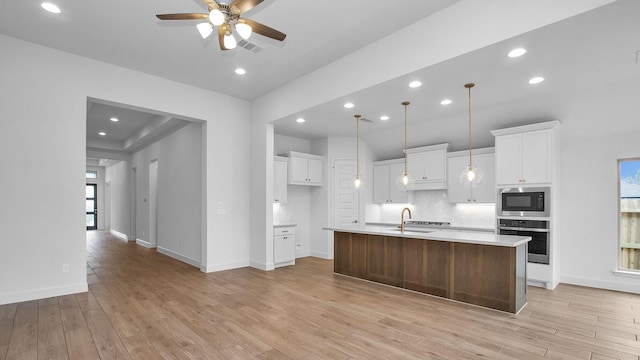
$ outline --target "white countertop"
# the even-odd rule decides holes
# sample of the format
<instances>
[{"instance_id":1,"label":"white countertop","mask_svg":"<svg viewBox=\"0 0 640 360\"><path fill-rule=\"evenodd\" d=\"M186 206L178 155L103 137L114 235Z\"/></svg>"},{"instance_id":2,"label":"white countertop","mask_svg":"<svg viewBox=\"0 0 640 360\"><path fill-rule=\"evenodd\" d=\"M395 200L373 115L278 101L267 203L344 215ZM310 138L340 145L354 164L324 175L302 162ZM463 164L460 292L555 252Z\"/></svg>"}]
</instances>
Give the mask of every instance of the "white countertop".
<instances>
[{"instance_id":1,"label":"white countertop","mask_svg":"<svg viewBox=\"0 0 640 360\"><path fill-rule=\"evenodd\" d=\"M514 247L524 244L531 240L532 237L507 235L500 235L495 233L475 231L435 230L430 232L424 231L408 231L400 232L399 228L394 228L386 226L376 226L366 225L355 228L341 228L325 227L322 229L335 231L376 235L433 240L497 246Z\"/></svg>"},{"instance_id":2,"label":"white countertop","mask_svg":"<svg viewBox=\"0 0 640 360\"><path fill-rule=\"evenodd\" d=\"M279 224L273 224L274 229L275 228L286 227L295 227L298 225L294 223L281 223Z\"/></svg>"}]
</instances>

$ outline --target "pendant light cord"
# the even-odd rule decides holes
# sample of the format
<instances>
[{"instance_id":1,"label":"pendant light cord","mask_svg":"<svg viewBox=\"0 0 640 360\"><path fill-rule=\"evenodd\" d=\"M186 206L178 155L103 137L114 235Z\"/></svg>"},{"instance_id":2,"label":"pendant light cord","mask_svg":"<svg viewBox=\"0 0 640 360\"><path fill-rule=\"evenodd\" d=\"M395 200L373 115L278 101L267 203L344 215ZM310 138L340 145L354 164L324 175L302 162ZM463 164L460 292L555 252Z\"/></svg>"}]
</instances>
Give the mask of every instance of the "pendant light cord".
<instances>
[{"instance_id":1,"label":"pendant light cord","mask_svg":"<svg viewBox=\"0 0 640 360\"><path fill-rule=\"evenodd\" d=\"M473 163L472 158L472 130L471 109L471 88L475 86L475 84L473 83L469 83L464 85L468 90L468 117L469 139L469 166L471 167Z\"/></svg>"},{"instance_id":2,"label":"pendant light cord","mask_svg":"<svg viewBox=\"0 0 640 360\"><path fill-rule=\"evenodd\" d=\"M407 106L411 103L407 101L403 102L402 105L404 105L404 154L405 152L404 161L404 175L407 175Z\"/></svg>"},{"instance_id":3,"label":"pendant light cord","mask_svg":"<svg viewBox=\"0 0 640 360\"><path fill-rule=\"evenodd\" d=\"M356 121L356 177L359 178L359 121L361 116L359 115L355 115Z\"/></svg>"}]
</instances>

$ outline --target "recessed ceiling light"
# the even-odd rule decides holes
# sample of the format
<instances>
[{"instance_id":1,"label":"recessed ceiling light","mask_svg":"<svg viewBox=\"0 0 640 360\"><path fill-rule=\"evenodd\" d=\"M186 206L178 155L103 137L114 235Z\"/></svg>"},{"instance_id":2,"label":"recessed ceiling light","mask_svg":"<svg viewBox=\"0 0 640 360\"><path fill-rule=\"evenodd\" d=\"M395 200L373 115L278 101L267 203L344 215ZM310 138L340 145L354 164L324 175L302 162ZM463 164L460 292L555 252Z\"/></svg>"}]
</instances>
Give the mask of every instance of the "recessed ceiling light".
<instances>
[{"instance_id":1,"label":"recessed ceiling light","mask_svg":"<svg viewBox=\"0 0 640 360\"><path fill-rule=\"evenodd\" d=\"M298 118L297 117L296 122L300 123L304 123L306 120L303 118Z\"/></svg>"},{"instance_id":2,"label":"recessed ceiling light","mask_svg":"<svg viewBox=\"0 0 640 360\"><path fill-rule=\"evenodd\" d=\"M544 81L544 78L542 77L534 77L529 80L529 84L538 84Z\"/></svg>"},{"instance_id":3,"label":"recessed ceiling light","mask_svg":"<svg viewBox=\"0 0 640 360\"><path fill-rule=\"evenodd\" d=\"M385 115L384 115L380 117L380 120L384 121L389 120L389 116Z\"/></svg>"},{"instance_id":4,"label":"recessed ceiling light","mask_svg":"<svg viewBox=\"0 0 640 360\"><path fill-rule=\"evenodd\" d=\"M235 68L235 73L239 75L243 75L247 73L246 72L243 68L237 68L236 70Z\"/></svg>"},{"instance_id":5,"label":"recessed ceiling light","mask_svg":"<svg viewBox=\"0 0 640 360\"><path fill-rule=\"evenodd\" d=\"M47 11L53 13L57 14L61 12L61 10L54 4L47 2L41 4L41 7Z\"/></svg>"},{"instance_id":6,"label":"recessed ceiling light","mask_svg":"<svg viewBox=\"0 0 640 360\"><path fill-rule=\"evenodd\" d=\"M522 48L515 48L508 53L508 57L513 58L518 57L524 55L527 51L526 49Z\"/></svg>"},{"instance_id":7,"label":"recessed ceiling light","mask_svg":"<svg viewBox=\"0 0 640 360\"><path fill-rule=\"evenodd\" d=\"M119 119L115 117L111 117L113 118L110 118L110 121L114 122L118 122L119 120Z\"/></svg>"},{"instance_id":8,"label":"recessed ceiling light","mask_svg":"<svg viewBox=\"0 0 640 360\"><path fill-rule=\"evenodd\" d=\"M442 100L440 104L443 105L450 105L452 102L453 101L449 99L446 99Z\"/></svg>"},{"instance_id":9,"label":"recessed ceiling light","mask_svg":"<svg viewBox=\"0 0 640 360\"><path fill-rule=\"evenodd\" d=\"M413 88L417 88L423 85L422 84L420 81L414 80L416 81L412 81L409 85L409 87Z\"/></svg>"},{"instance_id":10,"label":"recessed ceiling light","mask_svg":"<svg viewBox=\"0 0 640 360\"><path fill-rule=\"evenodd\" d=\"M106 133L104 132L99 132L98 135L102 136L106 136Z\"/></svg>"},{"instance_id":11,"label":"recessed ceiling light","mask_svg":"<svg viewBox=\"0 0 640 360\"><path fill-rule=\"evenodd\" d=\"M354 104L352 103L348 103L350 102L344 104L345 109L346 108L349 109L354 107Z\"/></svg>"}]
</instances>

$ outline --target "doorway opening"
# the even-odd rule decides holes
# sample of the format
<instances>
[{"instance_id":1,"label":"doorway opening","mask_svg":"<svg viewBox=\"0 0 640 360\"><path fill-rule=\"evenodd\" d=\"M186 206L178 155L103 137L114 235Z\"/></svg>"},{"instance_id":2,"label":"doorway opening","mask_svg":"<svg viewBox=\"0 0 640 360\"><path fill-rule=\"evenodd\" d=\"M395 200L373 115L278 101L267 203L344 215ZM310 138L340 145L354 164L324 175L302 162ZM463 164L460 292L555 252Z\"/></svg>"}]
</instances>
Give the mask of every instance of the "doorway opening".
<instances>
[{"instance_id":1,"label":"doorway opening","mask_svg":"<svg viewBox=\"0 0 640 360\"><path fill-rule=\"evenodd\" d=\"M98 213L97 184L86 184L86 191L85 189L86 197L86 230L97 230L98 226Z\"/></svg>"}]
</instances>

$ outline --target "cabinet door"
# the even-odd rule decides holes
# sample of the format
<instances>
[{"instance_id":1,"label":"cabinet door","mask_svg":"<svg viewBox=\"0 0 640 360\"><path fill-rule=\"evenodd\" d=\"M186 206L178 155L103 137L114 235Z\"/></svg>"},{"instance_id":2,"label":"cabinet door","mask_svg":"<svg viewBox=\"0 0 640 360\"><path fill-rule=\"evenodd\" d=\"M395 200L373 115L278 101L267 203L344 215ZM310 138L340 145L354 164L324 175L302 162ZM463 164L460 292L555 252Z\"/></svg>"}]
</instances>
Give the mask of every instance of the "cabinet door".
<instances>
[{"instance_id":1,"label":"cabinet door","mask_svg":"<svg viewBox=\"0 0 640 360\"><path fill-rule=\"evenodd\" d=\"M389 192L390 180L389 165L378 165L373 167L373 203L378 204L382 204L386 203L389 199Z\"/></svg>"},{"instance_id":2,"label":"cabinet door","mask_svg":"<svg viewBox=\"0 0 640 360\"><path fill-rule=\"evenodd\" d=\"M522 134L513 134L509 135L497 136L495 140L496 174L496 184L520 184L522 179Z\"/></svg>"},{"instance_id":3,"label":"cabinet door","mask_svg":"<svg viewBox=\"0 0 640 360\"><path fill-rule=\"evenodd\" d=\"M285 235L281 236L274 236L274 264L293 261L295 258L295 235Z\"/></svg>"},{"instance_id":4,"label":"cabinet door","mask_svg":"<svg viewBox=\"0 0 640 360\"><path fill-rule=\"evenodd\" d=\"M312 159L308 159L308 178L310 183L318 184L322 184L323 180L323 171L322 166L323 162L320 160Z\"/></svg>"},{"instance_id":5,"label":"cabinet door","mask_svg":"<svg viewBox=\"0 0 640 360\"><path fill-rule=\"evenodd\" d=\"M496 203L495 174L495 158L494 154L483 154L479 155L473 155L473 163L483 172L483 178L480 184L475 188L471 189L471 194L472 202L485 203Z\"/></svg>"},{"instance_id":6,"label":"cabinet door","mask_svg":"<svg viewBox=\"0 0 640 360\"><path fill-rule=\"evenodd\" d=\"M274 195L273 193L275 203L287 203L287 163L280 161L275 161L274 164Z\"/></svg>"},{"instance_id":7,"label":"cabinet door","mask_svg":"<svg viewBox=\"0 0 640 360\"><path fill-rule=\"evenodd\" d=\"M551 132L548 130L542 130L540 131L527 132L522 134L522 178L525 183L546 183L551 182Z\"/></svg>"},{"instance_id":8,"label":"cabinet door","mask_svg":"<svg viewBox=\"0 0 640 360\"><path fill-rule=\"evenodd\" d=\"M409 192L399 189L396 183L397 179L404 170L404 163L399 163L397 164L392 164L388 165L389 167L388 193L389 195L388 199L390 203L409 203Z\"/></svg>"},{"instance_id":9,"label":"cabinet door","mask_svg":"<svg viewBox=\"0 0 640 360\"><path fill-rule=\"evenodd\" d=\"M464 156L460 157L453 157L448 159L448 184L447 188L448 192L448 202L453 203L465 203L471 201L471 193L470 189L462 184L459 178L462 171L468 166L469 160L469 156ZM476 158L474 157L474 163ZM484 168L482 168L482 169L484 173Z\"/></svg>"},{"instance_id":10,"label":"cabinet door","mask_svg":"<svg viewBox=\"0 0 640 360\"><path fill-rule=\"evenodd\" d=\"M432 150L418 153L408 154L407 161L408 159L408 171L415 179L416 183L427 182L433 182L444 181L446 177L446 153L444 149L440 149L438 150Z\"/></svg>"},{"instance_id":11,"label":"cabinet door","mask_svg":"<svg viewBox=\"0 0 640 360\"><path fill-rule=\"evenodd\" d=\"M291 166L288 170L291 174L291 179L290 183L305 183L309 181L307 181L308 175L308 159L299 157L291 157Z\"/></svg>"}]
</instances>

